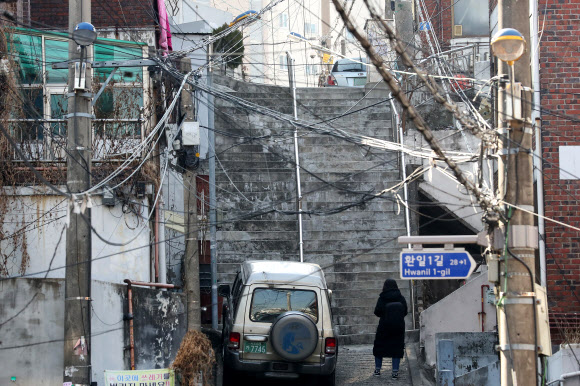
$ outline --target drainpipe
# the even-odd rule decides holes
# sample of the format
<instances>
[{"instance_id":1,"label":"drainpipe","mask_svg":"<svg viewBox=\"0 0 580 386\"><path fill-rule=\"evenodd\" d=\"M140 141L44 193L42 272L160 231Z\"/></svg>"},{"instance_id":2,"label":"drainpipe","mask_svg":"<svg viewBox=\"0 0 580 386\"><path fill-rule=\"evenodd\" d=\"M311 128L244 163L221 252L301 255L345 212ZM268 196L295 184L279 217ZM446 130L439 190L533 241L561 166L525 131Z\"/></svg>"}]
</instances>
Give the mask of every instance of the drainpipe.
<instances>
[{"instance_id":1,"label":"drainpipe","mask_svg":"<svg viewBox=\"0 0 580 386\"><path fill-rule=\"evenodd\" d=\"M294 143L295 163L296 185L296 195L298 216L299 238L299 254L300 262L304 262L304 258L303 245L304 247L303 234L302 209L302 195L301 190L300 167L299 157L298 138L298 130L296 125L294 125ZM290 86L292 88L294 120L298 120L296 90L295 67L295 62L289 51L286 52L288 66Z\"/></svg>"},{"instance_id":2,"label":"drainpipe","mask_svg":"<svg viewBox=\"0 0 580 386\"><path fill-rule=\"evenodd\" d=\"M393 100L391 92L389 95L391 107L395 118L395 125L398 131L399 141L401 148L400 156L402 177L403 181L407 179L405 159L405 154L403 150L403 135L402 126L400 123L400 117ZM405 212L406 232L408 237L411 236L410 225L410 217L408 203L408 185L405 181L403 185L405 206ZM410 291L413 329L417 328L416 327L415 303L414 298L414 280L411 280ZM411 250L411 244L407 244L407 248Z\"/></svg>"},{"instance_id":3,"label":"drainpipe","mask_svg":"<svg viewBox=\"0 0 580 386\"><path fill-rule=\"evenodd\" d=\"M159 282L159 221L159 216L160 204L158 199L155 208L155 213L154 236L154 249L155 261L154 266L155 282Z\"/></svg>"},{"instance_id":4,"label":"drainpipe","mask_svg":"<svg viewBox=\"0 0 580 386\"><path fill-rule=\"evenodd\" d=\"M486 313L484 310L484 303L485 305L484 298L484 290L485 286L489 291L490 286L485 284L483 285L481 285L481 312L480 312L477 314L481 315L481 324L482 332L485 332L485 321Z\"/></svg>"},{"instance_id":5,"label":"drainpipe","mask_svg":"<svg viewBox=\"0 0 580 386\"><path fill-rule=\"evenodd\" d=\"M131 370L135 370L135 361L134 328L133 305L133 300L132 287L133 285L154 287L159 288L174 289L178 289L181 287L170 284L156 283L143 282L137 281L133 281L129 279L125 279L124 282L127 283L128 303L128 315L124 319L129 321L129 340L130 358Z\"/></svg>"},{"instance_id":6,"label":"drainpipe","mask_svg":"<svg viewBox=\"0 0 580 386\"><path fill-rule=\"evenodd\" d=\"M158 231L158 239L157 243L159 250L159 283L167 283L167 275L166 256L165 233L164 208L164 203L162 197L160 197L159 214L159 218L162 220L157 222L159 228Z\"/></svg>"},{"instance_id":7,"label":"drainpipe","mask_svg":"<svg viewBox=\"0 0 580 386\"><path fill-rule=\"evenodd\" d=\"M544 204L543 187L542 162L541 119L540 108L541 104L540 95L539 47L538 42L538 0L530 0L531 14L531 69L532 75L533 97L532 120L535 124L535 147L533 160L534 162L534 177L536 181L536 191L538 210L539 255L540 261L540 284L547 289L546 261L545 238Z\"/></svg>"}]
</instances>

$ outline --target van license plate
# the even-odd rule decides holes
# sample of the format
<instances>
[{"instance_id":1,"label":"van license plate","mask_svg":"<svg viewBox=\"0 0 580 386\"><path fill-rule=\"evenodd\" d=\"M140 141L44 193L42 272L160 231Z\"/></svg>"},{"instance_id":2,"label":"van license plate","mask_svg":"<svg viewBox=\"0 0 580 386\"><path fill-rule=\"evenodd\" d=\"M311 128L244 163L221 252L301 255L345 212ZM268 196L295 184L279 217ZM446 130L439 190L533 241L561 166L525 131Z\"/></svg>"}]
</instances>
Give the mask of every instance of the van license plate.
<instances>
[{"instance_id":1,"label":"van license plate","mask_svg":"<svg viewBox=\"0 0 580 386\"><path fill-rule=\"evenodd\" d=\"M266 342L244 342L244 352L249 353L255 353L266 354Z\"/></svg>"}]
</instances>

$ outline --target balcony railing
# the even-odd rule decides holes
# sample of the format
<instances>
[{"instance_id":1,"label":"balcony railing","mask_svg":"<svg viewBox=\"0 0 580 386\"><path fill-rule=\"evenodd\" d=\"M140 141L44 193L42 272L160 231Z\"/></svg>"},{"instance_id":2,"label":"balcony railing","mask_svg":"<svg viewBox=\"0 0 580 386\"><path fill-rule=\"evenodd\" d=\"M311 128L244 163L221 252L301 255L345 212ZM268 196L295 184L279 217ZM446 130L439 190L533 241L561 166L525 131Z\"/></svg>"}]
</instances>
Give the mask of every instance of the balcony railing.
<instances>
[{"instance_id":1,"label":"balcony railing","mask_svg":"<svg viewBox=\"0 0 580 386\"><path fill-rule=\"evenodd\" d=\"M20 150L29 161L48 162L65 162L67 151L67 119L48 119L44 120L24 119L15 119L10 121L11 134L17 143ZM92 160L102 162L127 159L133 152L135 147L144 139L144 119L93 119L92 148ZM15 150L13 156L15 161L23 160Z\"/></svg>"}]
</instances>

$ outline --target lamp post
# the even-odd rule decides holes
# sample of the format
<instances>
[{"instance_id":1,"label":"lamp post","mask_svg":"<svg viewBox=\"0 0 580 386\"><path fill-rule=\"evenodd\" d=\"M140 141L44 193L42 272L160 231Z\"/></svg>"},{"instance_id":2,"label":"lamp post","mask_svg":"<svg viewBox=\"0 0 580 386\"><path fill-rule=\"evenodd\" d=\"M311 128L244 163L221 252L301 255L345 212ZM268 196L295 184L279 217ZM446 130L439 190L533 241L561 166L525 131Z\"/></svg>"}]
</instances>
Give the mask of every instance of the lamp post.
<instances>
[{"instance_id":1,"label":"lamp post","mask_svg":"<svg viewBox=\"0 0 580 386\"><path fill-rule=\"evenodd\" d=\"M64 361L63 384L90 385L92 372L91 361L91 254L92 250L90 225L91 219L91 210L87 207L82 214L71 210L70 215L70 223L67 229L66 240L64 345ZM89 0L69 0L69 23L73 41L69 42L69 72L67 130L67 188L73 196L91 187L92 133L92 113L91 104L92 94L87 92L86 86L91 87L91 73L86 71L86 48L95 42L97 35L94 25L80 20L90 20L91 10ZM79 205L81 198L77 196L75 205ZM78 46L82 47L79 54Z\"/></svg>"},{"instance_id":2,"label":"lamp post","mask_svg":"<svg viewBox=\"0 0 580 386\"><path fill-rule=\"evenodd\" d=\"M507 205L504 214L503 234L506 240L500 244L504 247L497 252L502 256L500 260L500 270L502 274L498 288L498 327L502 385L537 385L537 364L538 346L535 283L535 251L537 247L537 229L534 225L534 219L529 213L514 209L513 205L533 211L534 205L531 121L529 105L521 103L515 104L515 98L524 99L521 94L531 87L529 60L526 51L526 41L522 33L512 28L503 28L498 31L491 40L491 47L494 55L501 61L507 63L510 82L511 112L506 113L508 105L505 90L501 88L498 94L498 127L501 139L499 149L500 159L498 167L499 181L499 197ZM500 15L500 26L506 25L530 26L526 15L514 15L515 8L505 7L509 1L502 1L499 7L503 11ZM524 57L515 74L514 63ZM498 65L498 74L502 73L502 66Z\"/></svg>"}]
</instances>

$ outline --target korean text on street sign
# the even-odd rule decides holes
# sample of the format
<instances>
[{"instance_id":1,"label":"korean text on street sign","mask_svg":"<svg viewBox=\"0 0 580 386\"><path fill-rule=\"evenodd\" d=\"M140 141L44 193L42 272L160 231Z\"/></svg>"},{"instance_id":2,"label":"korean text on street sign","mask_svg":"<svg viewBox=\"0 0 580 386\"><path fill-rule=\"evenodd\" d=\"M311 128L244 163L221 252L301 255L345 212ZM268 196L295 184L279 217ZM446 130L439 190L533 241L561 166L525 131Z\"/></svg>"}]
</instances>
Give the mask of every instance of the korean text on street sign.
<instances>
[{"instance_id":1,"label":"korean text on street sign","mask_svg":"<svg viewBox=\"0 0 580 386\"><path fill-rule=\"evenodd\" d=\"M459 279L469 277L475 268L476 263L468 252L461 248L451 249L443 249L428 248L419 250L405 249L401 252L400 265L401 279Z\"/></svg>"},{"instance_id":2,"label":"korean text on street sign","mask_svg":"<svg viewBox=\"0 0 580 386\"><path fill-rule=\"evenodd\" d=\"M154 370L142 370L124 371L126 370L117 371L105 370L105 386L175 386L175 375L173 370L167 369L156 369Z\"/></svg>"}]
</instances>

